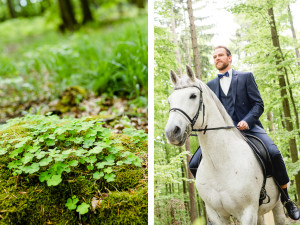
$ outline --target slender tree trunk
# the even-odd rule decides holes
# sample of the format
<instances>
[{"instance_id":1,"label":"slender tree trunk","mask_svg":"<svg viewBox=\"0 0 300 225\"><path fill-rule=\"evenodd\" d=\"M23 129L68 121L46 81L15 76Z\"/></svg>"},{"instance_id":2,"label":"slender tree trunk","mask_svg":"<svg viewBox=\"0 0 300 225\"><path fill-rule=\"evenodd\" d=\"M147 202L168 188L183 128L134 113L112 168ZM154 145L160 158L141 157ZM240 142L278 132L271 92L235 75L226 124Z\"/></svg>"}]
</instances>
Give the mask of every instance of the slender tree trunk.
<instances>
[{"instance_id":1,"label":"slender tree trunk","mask_svg":"<svg viewBox=\"0 0 300 225\"><path fill-rule=\"evenodd\" d=\"M273 120L273 115L272 111L270 111L267 113L268 127L270 132L273 132L275 130Z\"/></svg>"},{"instance_id":2,"label":"slender tree trunk","mask_svg":"<svg viewBox=\"0 0 300 225\"><path fill-rule=\"evenodd\" d=\"M184 162L183 163L181 167L182 177L183 178L187 177L186 176L186 170ZM186 181L183 180L182 183L183 189L183 193L186 194L187 192Z\"/></svg>"},{"instance_id":3,"label":"slender tree trunk","mask_svg":"<svg viewBox=\"0 0 300 225\"><path fill-rule=\"evenodd\" d=\"M289 94L290 94L290 98L292 103L293 109L296 119L296 126L298 130L298 134L300 138L299 123L299 116L295 101L294 99L292 90L290 85L288 73L286 68L284 66L285 75L288 88ZM283 53L282 56L283 58Z\"/></svg>"},{"instance_id":4,"label":"slender tree trunk","mask_svg":"<svg viewBox=\"0 0 300 225\"><path fill-rule=\"evenodd\" d=\"M83 19L82 24L84 24L88 22L93 21L93 17L91 12L89 4L89 0L80 0L81 4L81 6L83 14Z\"/></svg>"},{"instance_id":5,"label":"slender tree trunk","mask_svg":"<svg viewBox=\"0 0 300 225\"><path fill-rule=\"evenodd\" d=\"M185 42L186 50L186 56L188 63L188 65L192 66L192 59L190 51L190 47L189 42L190 39L187 35L185 38L184 44ZM183 13L184 18L186 18L186 9L183 1L182 3ZM189 26L188 25L186 19L184 19L184 24L186 29L188 29Z\"/></svg>"},{"instance_id":6,"label":"slender tree trunk","mask_svg":"<svg viewBox=\"0 0 300 225\"><path fill-rule=\"evenodd\" d=\"M289 4L288 6L288 12L289 20L290 24L293 37L295 43L297 43L296 33L294 28L293 19L290 8ZM299 50L296 46L295 49L297 59L299 60ZM299 62L298 60L298 65L300 66L300 60Z\"/></svg>"},{"instance_id":7,"label":"slender tree trunk","mask_svg":"<svg viewBox=\"0 0 300 225\"><path fill-rule=\"evenodd\" d=\"M72 3L71 0L58 0L60 12L62 20L63 23L61 27L60 27L63 32L65 30L63 29L74 30L78 28L78 24L75 18L75 16Z\"/></svg>"},{"instance_id":8,"label":"slender tree trunk","mask_svg":"<svg viewBox=\"0 0 300 225\"><path fill-rule=\"evenodd\" d=\"M12 0L7 0L7 3L9 11L11 18L16 18L17 16L16 12L14 8L14 6Z\"/></svg>"},{"instance_id":9,"label":"slender tree trunk","mask_svg":"<svg viewBox=\"0 0 300 225\"><path fill-rule=\"evenodd\" d=\"M201 211L202 207L201 206L201 199L198 192L196 192L197 201L198 209L198 215L200 218L202 214Z\"/></svg>"},{"instance_id":10,"label":"slender tree trunk","mask_svg":"<svg viewBox=\"0 0 300 225\"><path fill-rule=\"evenodd\" d=\"M146 0L137 0L136 2L136 6L137 4L138 8L142 8L140 9L145 8L146 2Z\"/></svg>"},{"instance_id":11,"label":"slender tree trunk","mask_svg":"<svg viewBox=\"0 0 300 225\"><path fill-rule=\"evenodd\" d=\"M189 182L188 185L189 194L190 204L190 218L192 223L194 222L197 217L197 206L195 196L195 189L194 182ZM191 152L190 149L190 143L189 138L188 138L185 144L186 148L186 151ZM188 178L193 180L194 178L192 174L189 170L187 170ZM187 161L187 166L191 158L188 154Z\"/></svg>"},{"instance_id":12,"label":"slender tree trunk","mask_svg":"<svg viewBox=\"0 0 300 225\"><path fill-rule=\"evenodd\" d=\"M171 20L172 20L171 22L172 26L173 42L175 46L176 61L178 62L178 72L180 76L182 76L181 61L181 60L178 44L176 31L175 20L173 6L171 8Z\"/></svg>"},{"instance_id":13,"label":"slender tree trunk","mask_svg":"<svg viewBox=\"0 0 300 225\"><path fill-rule=\"evenodd\" d=\"M138 8L143 9L141 8L145 8L146 2L146 0L129 0L130 3L135 4Z\"/></svg>"},{"instance_id":14,"label":"slender tree trunk","mask_svg":"<svg viewBox=\"0 0 300 225\"><path fill-rule=\"evenodd\" d=\"M193 12L192 4L191 0L187 0L188 10L190 25L190 31L191 35L193 52L194 60L194 65L196 73L196 77L201 80L202 80L201 68L200 63L200 57L198 48L197 35L196 28L195 28Z\"/></svg>"},{"instance_id":15,"label":"slender tree trunk","mask_svg":"<svg viewBox=\"0 0 300 225\"><path fill-rule=\"evenodd\" d=\"M185 178L187 177L186 169L184 161L183 161L181 166L182 178ZM186 196L187 192L187 184L186 184L187 182L183 179L182 179L182 183L184 196ZM189 208L188 207L189 202L186 200L186 197L184 200L185 208Z\"/></svg>"},{"instance_id":16,"label":"slender tree trunk","mask_svg":"<svg viewBox=\"0 0 300 225\"><path fill-rule=\"evenodd\" d=\"M285 122L287 131L292 132L293 130L293 126L290 109L289 102L287 94L287 89L284 74L284 68L280 67L277 67L280 89L282 101ZM270 18L270 22L272 39L273 45L277 50L278 52L275 57L276 57L276 65L279 65L282 61L281 54L281 49L278 35L276 27L275 19L274 15L273 8L268 9L268 11ZM295 137L291 137L289 140L290 152L293 164L294 162L295 164L298 160L298 155L296 142ZM299 173L295 176L297 193L298 193L298 199L300 196L300 171L297 172Z\"/></svg>"}]
</instances>

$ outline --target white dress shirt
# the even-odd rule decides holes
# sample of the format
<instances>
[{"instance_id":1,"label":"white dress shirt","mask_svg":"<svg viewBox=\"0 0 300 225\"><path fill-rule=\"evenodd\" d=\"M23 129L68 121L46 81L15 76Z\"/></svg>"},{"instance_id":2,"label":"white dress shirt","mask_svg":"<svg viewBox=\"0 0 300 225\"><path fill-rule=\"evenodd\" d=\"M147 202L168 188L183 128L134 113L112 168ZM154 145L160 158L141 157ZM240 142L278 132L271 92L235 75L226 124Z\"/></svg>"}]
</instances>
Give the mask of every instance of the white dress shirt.
<instances>
[{"instance_id":1,"label":"white dress shirt","mask_svg":"<svg viewBox=\"0 0 300 225\"><path fill-rule=\"evenodd\" d=\"M223 76L220 80L220 84L223 91L226 96L227 96L230 86L232 78L232 69L230 69L229 71L228 69L229 77Z\"/></svg>"}]
</instances>

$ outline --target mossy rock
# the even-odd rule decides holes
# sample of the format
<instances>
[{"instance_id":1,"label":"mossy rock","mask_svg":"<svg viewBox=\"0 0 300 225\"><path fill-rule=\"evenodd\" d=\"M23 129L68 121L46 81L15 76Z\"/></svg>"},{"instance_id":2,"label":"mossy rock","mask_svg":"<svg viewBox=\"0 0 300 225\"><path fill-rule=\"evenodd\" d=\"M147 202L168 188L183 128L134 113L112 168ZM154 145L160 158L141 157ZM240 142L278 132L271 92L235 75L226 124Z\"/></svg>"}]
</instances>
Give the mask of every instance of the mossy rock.
<instances>
[{"instance_id":1,"label":"mossy rock","mask_svg":"<svg viewBox=\"0 0 300 225\"><path fill-rule=\"evenodd\" d=\"M0 142L0 224L26 225L31 224L147 224L148 187L147 182L147 140L143 132L130 130L118 135L110 133L110 131L94 121L88 121L77 119L60 119L55 116L30 116L11 120L5 125L0 127L0 134L5 137ZM61 173L61 181L53 186L48 186L46 181L40 182L41 172L50 171L53 166L61 163L66 165L75 160L79 160L78 164L70 166ZM78 204L85 203L89 205L89 211L82 215L66 206L67 201L75 195L78 199ZM34 164L38 164L52 153L54 149L59 149L58 157L45 166L40 165L39 170L35 172L31 171L26 173L24 168ZM44 158L38 158L38 154L29 161L25 159L32 154L44 152ZM99 153L96 148L102 141L112 145L104 145ZM102 177L94 179L93 175L97 171L104 172ZM94 210L92 204L93 198L99 199L99 203ZM98 168L95 164L107 160L108 164ZM19 162L16 167L8 168L12 162ZM86 155L80 156L75 154L84 150ZM114 174L113 179L107 178L105 174ZM89 157L96 161L87 162L81 159L91 160ZM54 138L54 142L48 141ZM135 161L138 155L139 160Z\"/></svg>"}]
</instances>

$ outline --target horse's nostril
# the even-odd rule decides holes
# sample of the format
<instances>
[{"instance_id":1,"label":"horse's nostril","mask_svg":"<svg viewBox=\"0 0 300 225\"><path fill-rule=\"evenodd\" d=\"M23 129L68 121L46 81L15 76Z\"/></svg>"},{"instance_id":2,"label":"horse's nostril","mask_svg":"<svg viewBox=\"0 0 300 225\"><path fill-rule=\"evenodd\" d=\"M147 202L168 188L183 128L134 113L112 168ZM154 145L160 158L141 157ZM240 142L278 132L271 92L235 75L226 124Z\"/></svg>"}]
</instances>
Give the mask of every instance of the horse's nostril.
<instances>
[{"instance_id":1,"label":"horse's nostril","mask_svg":"<svg viewBox=\"0 0 300 225\"><path fill-rule=\"evenodd\" d=\"M173 132L175 135L180 134L181 130L181 128L177 126L176 126Z\"/></svg>"}]
</instances>

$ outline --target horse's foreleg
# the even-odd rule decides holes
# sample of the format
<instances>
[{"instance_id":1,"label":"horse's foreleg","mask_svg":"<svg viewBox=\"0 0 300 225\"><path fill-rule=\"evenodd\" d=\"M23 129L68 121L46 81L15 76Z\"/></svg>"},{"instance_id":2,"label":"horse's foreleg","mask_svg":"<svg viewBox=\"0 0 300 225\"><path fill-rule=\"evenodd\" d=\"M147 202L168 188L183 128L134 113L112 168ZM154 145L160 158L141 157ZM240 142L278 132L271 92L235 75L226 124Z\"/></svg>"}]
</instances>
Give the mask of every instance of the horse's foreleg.
<instances>
[{"instance_id":1,"label":"horse's foreleg","mask_svg":"<svg viewBox=\"0 0 300 225\"><path fill-rule=\"evenodd\" d=\"M285 223L285 216L283 208L283 206L280 200L276 203L276 205L273 209L272 211L273 213L274 220L276 225L284 225Z\"/></svg>"},{"instance_id":2,"label":"horse's foreleg","mask_svg":"<svg viewBox=\"0 0 300 225\"><path fill-rule=\"evenodd\" d=\"M206 209L209 220L210 221L212 225L222 225L229 224L229 216L231 215L226 216L219 214L213 209L206 205Z\"/></svg>"},{"instance_id":3,"label":"horse's foreleg","mask_svg":"<svg viewBox=\"0 0 300 225\"><path fill-rule=\"evenodd\" d=\"M247 208L243 213L243 214L240 221L242 225L257 225L258 221L258 209L252 208Z\"/></svg>"}]
</instances>

